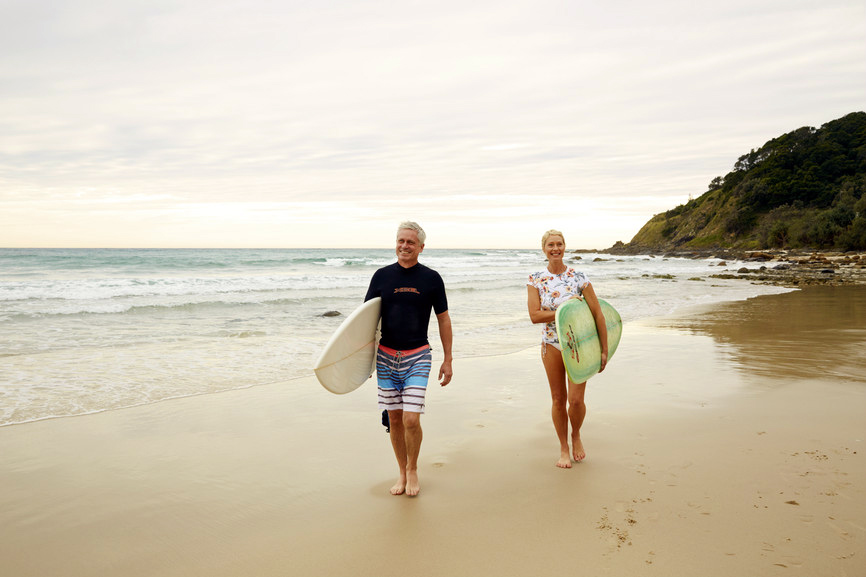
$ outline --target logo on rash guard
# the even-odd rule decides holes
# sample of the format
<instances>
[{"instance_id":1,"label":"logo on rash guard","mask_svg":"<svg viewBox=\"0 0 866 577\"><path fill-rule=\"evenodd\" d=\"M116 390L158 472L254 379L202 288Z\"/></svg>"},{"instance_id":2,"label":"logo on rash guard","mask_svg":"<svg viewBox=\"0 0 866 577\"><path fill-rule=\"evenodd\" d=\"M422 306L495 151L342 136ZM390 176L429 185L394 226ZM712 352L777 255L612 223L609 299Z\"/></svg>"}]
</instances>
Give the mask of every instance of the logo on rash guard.
<instances>
[{"instance_id":1,"label":"logo on rash guard","mask_svg":"<svg viewBox=\"0 0 866 577\"><path fill-rule=\"evenodd\" d=\"M419 290L417 288L413 287L402 287L400 288L395 288L394 290L394 294L401 293L412 293L420 295L421 294Z\"/></svg>"}]
</instances>

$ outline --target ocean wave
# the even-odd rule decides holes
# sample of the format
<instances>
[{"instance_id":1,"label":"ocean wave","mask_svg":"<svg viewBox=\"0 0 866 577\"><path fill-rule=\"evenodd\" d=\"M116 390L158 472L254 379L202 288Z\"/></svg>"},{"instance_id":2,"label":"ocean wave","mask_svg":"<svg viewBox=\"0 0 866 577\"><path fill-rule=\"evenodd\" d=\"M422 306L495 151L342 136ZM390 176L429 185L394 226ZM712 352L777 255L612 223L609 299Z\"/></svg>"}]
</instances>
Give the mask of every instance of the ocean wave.
<instances>
[{"instance_id":1,"label":"ocean wave","mask_svg":"<svg viewBox=\"0 0 866 577\"><path fill-rule=\"evenodd\" d=\"M321 318L323 312L335 309L347 314L360 304L374 268L394 262L393 250L340 250L72 251L64 256L34 250L23 260L0 248L0 352L4 374L4 406L0 408L0 423L91 412L180 396L289 379L311 374L311 366L327 339L345 317ZM531 325L526 310L526 278L546 265L540 250L425 250L421 262L438 271L445 281L455 334L454 355L463 356L499 352L537 344L540 327ZM586 255L569 265L587 273L599 296L615 306L627 322L693 305L745 298L778 290L739 281L688 282L693 276L707 279L718 270L718 261ZM432 321L430 337L437 355L437 324ZM88 261L89 265L73 271L67 264ZM70 261L49 260L61 256Z\"/></svg>"},{"instance_id":2,"label":"ocean wave","mask_svg":"<svg viewBox=\"0 0 866 577\"><path fill-rule=\"evenodd\" d=\"M125 278L70 279L0 282L0 302L11 303L36 300L47 301L55 300L76 301L103 301L112 299L138 297L171 297L258 293L272 293L282 291L298 291L331 287L366 287L369 281L367 277L307 275L293 276L216 277Z\"/></svg>"},{"instance_id":3,"label":"ocean wave","mask_svg":"<svg viewBox=\"0 0 866 577\"><path fill-rule=\"evenodd\" d=\"M233 338L241 338L239 339L258 337L264 337L269 334L265 331L250 330L236 331L224 331L226 330L215 333L209 336Z\"/></svg>"},{"instance_id":4,"label":"ocean wave","mask_svg":"<svg viewBox=\"0 0 866 577\"><path fill-rule=\"evenodd\" d=\"M139 304L113 301L101 301L74 303L57 302L53 305L43 300L34 301L34 310L29 311L9 312L0 317L0 322L14 322L20 319L46 318L54 316L65 317L80 315L115 315L119 314L140 315L158 314L162 312L202 311L206 309L219 308L227 309L254 306L282 306L311 307L318 301L324 306L333 299L311 294L308 298L297 298L285 297L268 299L266 298L251 300L238 299L234 300L214 299L168 303Z\"/></svg>"}]
</instances>

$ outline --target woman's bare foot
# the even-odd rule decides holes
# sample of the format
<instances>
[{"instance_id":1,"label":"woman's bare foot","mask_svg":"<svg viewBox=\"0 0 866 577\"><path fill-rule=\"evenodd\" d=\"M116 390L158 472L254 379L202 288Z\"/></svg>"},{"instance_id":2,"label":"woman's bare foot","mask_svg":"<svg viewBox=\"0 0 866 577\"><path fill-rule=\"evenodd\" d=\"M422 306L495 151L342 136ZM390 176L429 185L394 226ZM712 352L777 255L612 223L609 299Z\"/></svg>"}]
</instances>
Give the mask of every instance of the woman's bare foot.
<instances>
[{"instance_id":1,"label":"woman's bare foot","mask_svg":"<svg viewBox=\"0 0 866 577\"><path fill-rule=\"evenodd\" d=\"M557 467L567 469L571 468L572 466L571 458L568 453L567 449L562 452L560 457L556 464Z\"/></svg>"},{"instance_id":2,"label":"woman's bare foot","mask_svg":"<svg viewBox=\"0 0 866 577\"><path fill-rule=\"evenodd\" d=\"M573 450L573 455L574 461L580 463L586 458L586 454L580 438L572 436Z\"/></svg>"},{"instance_id":3,"label":"woman's bare foot","mask_svg":"<svg viewBox=\"0 0 866 577\"><path fill-rule=\"evenodd\" d=\"M418 495L420 491L420 486L416 470L411 470L407 472L406 494L413 497Z\"/></svg>"},{"instance_id":4,"label":"woman's bare foot","mask_svg":"<svg viewBox=\"0 0 866 577\"><path fill-rule=\"evenodd\" d=\"M396 496L401 495L405 492L406 488L406 478L405 474L401 474L394 486L390 489L390 493Z\"/></svg>"}]
</instances>

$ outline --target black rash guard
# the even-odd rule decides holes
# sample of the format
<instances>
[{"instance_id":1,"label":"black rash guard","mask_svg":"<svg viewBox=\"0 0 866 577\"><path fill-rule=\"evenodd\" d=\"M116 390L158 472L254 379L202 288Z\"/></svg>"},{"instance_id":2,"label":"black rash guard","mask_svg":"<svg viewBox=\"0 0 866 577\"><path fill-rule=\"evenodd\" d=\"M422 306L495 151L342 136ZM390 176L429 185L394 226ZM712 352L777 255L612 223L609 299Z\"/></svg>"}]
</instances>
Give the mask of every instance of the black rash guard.
<instances>
[{"instance_id":1,"label":"black rash guard","mask_svg":"<svg viewBox=\"0 0 866 577\"><path fill-rule=\"evenodd\" d=\"M395 263L378 270L374 273L364 301L377 297L382 297L382 319L380 344L396 350L410 350L429 344L427 334L431 307L437 315L449 310L443 281L437 272L419 263L407 269Z\"/></svg>"}]
</instances>

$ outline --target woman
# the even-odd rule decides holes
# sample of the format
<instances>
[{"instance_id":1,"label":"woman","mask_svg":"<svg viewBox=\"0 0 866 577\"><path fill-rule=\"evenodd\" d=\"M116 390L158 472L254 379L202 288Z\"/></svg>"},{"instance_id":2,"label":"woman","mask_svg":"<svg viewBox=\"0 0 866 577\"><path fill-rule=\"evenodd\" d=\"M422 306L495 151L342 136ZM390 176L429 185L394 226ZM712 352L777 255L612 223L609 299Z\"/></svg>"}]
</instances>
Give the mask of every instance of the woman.
<instances>
[{"instance_id":1,"label":"woman","mask_svg":"<svg viewBox=\"0 0 866 577\"><path fill-rule=\"evenodd\" d=\"M555 315L557 307L571 298L585 299L594 317L601 345L601 372L606 366L608 353L606 324L593 287L584 273L578 272L564 264L565 243L563 234L555 229L543 234L542 248L548 262L547 268L530 276L527 284L529 317L533 323L544 323L541 348L542 360L550 386L552 401L552 419L560 444L560 457L556 464L559 468L572 468L572 458L579 463L587 456L579 434L586 414L585 395L586 382L574 384L567 376L555 327ZM569 455L568 432L569 422L571 426L572 451Z\"/></svg>"}]
</instances>

